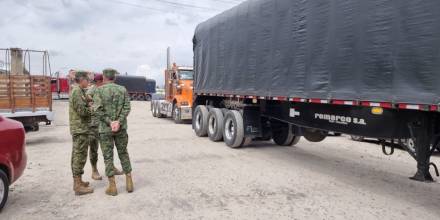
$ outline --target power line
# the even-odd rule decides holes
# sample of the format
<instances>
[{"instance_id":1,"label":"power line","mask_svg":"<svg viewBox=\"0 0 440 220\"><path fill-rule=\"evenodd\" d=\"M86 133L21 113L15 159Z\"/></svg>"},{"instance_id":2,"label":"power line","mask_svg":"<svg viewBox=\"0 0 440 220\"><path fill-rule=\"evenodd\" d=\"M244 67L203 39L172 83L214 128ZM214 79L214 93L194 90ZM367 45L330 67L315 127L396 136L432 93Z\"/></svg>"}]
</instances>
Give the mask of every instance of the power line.
<instances>
[{"instance_id":1,"label":"power line","mask_svg":"<svg viewBox=\"0 0 440 220\"><path fill-rule=\"evenodd\" d=\"M138 8L146 9L159 12L167 12L166 10L155 8L150 7L143 5L133 3L125 2L117 0L106 0L109 2L119 4L130 6Z\"/></svg>"},{"instance_id":2,"label":"power line","mask_svg":"<svg viewBox=\"0 0 440 220\"><path fill-rule=\"evenodd\" d=\"M155 1L163 4L167 4L170 5L175 8L179 7L183 7L195 9L205 10L214 11L218 12L220 10L208 7L199 6L190 4L182 3L175 2L167 0L148 0L151 1ZM169 12L169 10L156 8L147 6L145 5L131 2L116 0L106 0L111 3L124 5L133 7L141 9L146 9L151 11L162 12ZM239 3L243 1L236 2L232 2L231 0L209 0L212 1L217 1L227 3L225 2L232 3Z\"/></svg>"},{"instance_id":3,"label":"power line","mask_svg":"<svg viewBox=\"0 0 440 220\"><path fill-rule=\"evenodd\" d=\"M170 5L177 6L185 7L198 9L209 10L217 10L217 9L206 7L194 5L184 3L180 3L166 0L151 0L154 1L162 3L165 3Z\"/></svg>"},{"instance_id":4,"label":"power line","mask_svg":"<svg viewBox=\"0 0 440 220\"><path fill-rule=\"evenodd\" d=\"M219 2L226 3L230 3L235 4L244 2L244 0L235 0L237 1L229 0L207 0L210 1Z\"/></svg>"}]
</instances>

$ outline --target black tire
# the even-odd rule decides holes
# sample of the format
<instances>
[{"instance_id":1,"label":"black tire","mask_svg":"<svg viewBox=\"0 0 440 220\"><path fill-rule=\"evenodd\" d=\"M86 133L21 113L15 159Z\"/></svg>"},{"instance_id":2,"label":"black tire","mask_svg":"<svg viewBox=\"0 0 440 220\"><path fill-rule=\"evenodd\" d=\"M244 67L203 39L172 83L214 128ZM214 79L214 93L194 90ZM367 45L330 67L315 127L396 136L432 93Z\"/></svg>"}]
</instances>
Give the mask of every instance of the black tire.
<instances>
[{"instance_id":1,"label":"black tire","mask_svg":"<svg viewBox=\"0 0 440 220\"><path fill-rule=\"evenodd\" d=\"M232 148L237 148L242 147L245 142L244 133L243 117L242 116L239 112L235 110L230 110L232 111L228 111L224 119L223 137L226 144L228 146Z\"/></svg>"},{"instance_id":2,"label":"black tire","mask_svg":"<svg viewBox=\"0 0 440 220\"><path fill-rule=\"evenodd\" d=\"M220 109L216 108L212 108L209 112L208 117L208 136L212 141L217 142L223 140L223 132L224 118L223 113Z\"/></svg>"},{"instance_id":3,"label":"black tire","mask_svg":"<svg viewBox=\"0 0 440 220\"><path fill-rule=\"evenodd\" d=\"M273 123L272 124L272 138L275 143L280 146L292 146L298 143L300 139L300 136L295 136L292 131L293 130L293 126L287 123L277 122Z\"/></svg>"},{"instance_id":4,"label":"black tire","mask_svg":"<svg viewBox=\"0 0 440 220\"><path fill-rule=\"evenodd\" d=\"M173 105L172 116L174 120L175 123L178 124L182 124L182 122L180 110L176 105Z\"/></svg>"},{"instance_id":5,"label":"black tire","mask_svg":"<svg viewBox=\"0 0 440 220\"><path fill-rule=\"evenodd\" d=\"M9 179L7 175L4 171L0 169L0 211L2 210L5 205L8 198L9 188Z\"/></svg>"},{"instance_id":6,"label":"black tire","mask_svg":"<svg viewBox=\"0 0 440 220\"><path fill-rule=\"evenodd\" d=\"M307 141L315 143L320 142L324 140L325 140L328 135L328 133L324 131L313 129L304 129L303 132L303 136Z\"/></svg>"},{"instance_id":7,"label":"black tire","mask_svg":"<svg viewBox=\"0 0 440 220\"><path fill-rule=\"evenodd\" d=\"M362 142L364 139L364 137L360 136L352 135L350 136L352 140Z\"/></svg>"},{"instance_id":8,"label":"black tire","mask_svg":"<svg viewBox=\"0 0 440 220\"><path fill-rule=\"evenodd\" d=\"M207 136L208 124L208 116L209 112L206 106L202 105L198 105L195 110L194 112L194 116L192 121L193 125L193 128L197 136L201 137L205 137Z\"/></svg>"},{"instance_id":9,"label":"black tire","mask_svg":"<svg viewBox=\"0 0 440 220\"><path fill-rule=\"evenodd\" d=\"M152 101L152 96L149 94L148 93L145 97L145 100L148 101Z\"/></svg>"},{"instance_id":10,"label":"black tire","mask_svg":"<svg viewBox=\"0 0 440 220\"><path fill-rule=\"evenodd\" d=\"M144 94L140 94L142 95L138 95L137 98L138 101L145 101L145 99L146 99Z\"/></svg>"}]
</instances>

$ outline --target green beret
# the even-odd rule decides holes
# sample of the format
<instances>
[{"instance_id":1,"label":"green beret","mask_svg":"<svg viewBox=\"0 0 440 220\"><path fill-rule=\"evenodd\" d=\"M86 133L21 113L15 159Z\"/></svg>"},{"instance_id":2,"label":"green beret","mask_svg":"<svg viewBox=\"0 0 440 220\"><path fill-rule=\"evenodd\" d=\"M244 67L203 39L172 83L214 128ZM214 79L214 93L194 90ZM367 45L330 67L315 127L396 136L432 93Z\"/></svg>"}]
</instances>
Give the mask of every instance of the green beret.
<instances>
[{"instance_id":1,"label":"green beret","mask_svg":"<svg viewBox=\"0 0 440 220\"><path fill-rule=\"evenodd\" d=\"M75 74L75 79L80 80L78 79L84 78L88 79L88 73L85 71L76 71Z\"/></svg>"},{"instance_id":2,"label":"green beret","mask_svg":"<svg viewBox=\"0 0 440 220\"><path fill-rule=\"evenodd\" d=\"M120 74L117 71L117 70L110 68L105 69L103 71L103 75L107 78L113 78L118 74Z\"/></svg>"}]
</instances>

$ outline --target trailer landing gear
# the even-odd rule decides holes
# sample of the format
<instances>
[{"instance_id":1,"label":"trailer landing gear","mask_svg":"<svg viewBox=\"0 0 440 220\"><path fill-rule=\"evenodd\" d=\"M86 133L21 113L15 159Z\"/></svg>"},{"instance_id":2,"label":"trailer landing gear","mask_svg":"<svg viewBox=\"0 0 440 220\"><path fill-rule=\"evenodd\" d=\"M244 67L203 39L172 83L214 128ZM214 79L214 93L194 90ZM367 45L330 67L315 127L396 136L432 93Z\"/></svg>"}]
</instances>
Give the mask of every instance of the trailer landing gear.
<instances>
[{"instance_id":1,"label":"trailer landing gear","mask_svg":"<svg viewBox=\"0 0 440 220\"><path fill-rule=\"evenodd\" d=\"M423 116L417 121L409 124L409 128L411 135L415 142L415 155L411 154L416 159L417 163L417 171L415 175L409 179L424 182L432 182L434 181L429 171L430 166L433 166L438 177L438 170L435 164L430 162L430 158L435 149L437 144L433 143L431 150L432 137L434 136L433 128L429 122L430 121L427 116Z\"/></svg>"}]
</instances>

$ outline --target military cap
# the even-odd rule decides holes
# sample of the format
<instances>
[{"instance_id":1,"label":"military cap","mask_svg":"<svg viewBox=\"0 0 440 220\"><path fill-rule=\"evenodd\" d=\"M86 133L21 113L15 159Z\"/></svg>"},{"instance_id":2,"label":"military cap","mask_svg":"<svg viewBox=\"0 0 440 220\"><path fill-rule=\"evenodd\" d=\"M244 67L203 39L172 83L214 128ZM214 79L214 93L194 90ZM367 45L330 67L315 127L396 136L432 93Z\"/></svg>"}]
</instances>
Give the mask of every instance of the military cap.
<instances>
[{"instance_id":1,"label":"military cap","mask_svg":"<svg viewBox=\"0 0 440 220\"><path fill-rule=\"evenodd\" d=\"M100 81L104 80L103 79L103 78L102 74L95 74L94 76L94 80L95 82Z\"/></svg>"},{"instance_id":2,"label":"military cap","mask_svg":"<svg viewBox=\"0 0 440 220\"><path fill-rule=\"evenodd\" d=\"M75 79L78 80L82 78L84 78L88 79L88 73L85 71L75 71Z\"/></svg>"},{"instance_id":3,"label":"military cap","mask_svg":"<svg viewBox=\"0 0 440 220\"><path fill-rule=\"evenodd\" d=\"M103 70L103 74L106 78L110 78L112 79L118 74L120 74L117 71L117 70L110 68L105 69Z\"/></svg>"}]
</instances>

